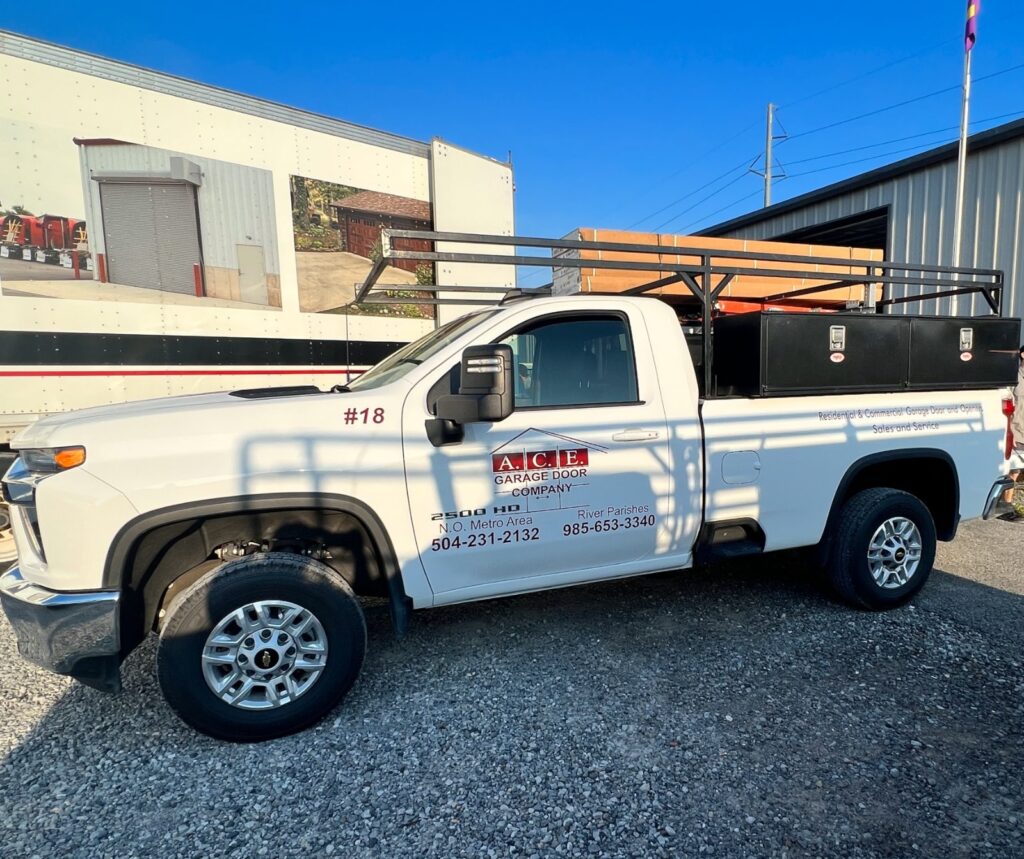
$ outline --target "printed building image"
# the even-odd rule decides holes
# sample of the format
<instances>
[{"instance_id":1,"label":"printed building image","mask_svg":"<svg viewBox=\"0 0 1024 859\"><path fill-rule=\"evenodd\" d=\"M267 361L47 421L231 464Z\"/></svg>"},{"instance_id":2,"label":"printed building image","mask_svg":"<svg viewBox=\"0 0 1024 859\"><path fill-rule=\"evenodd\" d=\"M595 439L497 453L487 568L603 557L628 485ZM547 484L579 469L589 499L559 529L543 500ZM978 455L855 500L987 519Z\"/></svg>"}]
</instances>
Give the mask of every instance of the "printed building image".
<instances>
[{"instance_id":1,"label":"printed building image","mask_svg":"<svg viewBox=\"0 0 1024 859\"><path fill-rule=\"evenodd\" d=\"M290 176L293 239L301 310L335 313L345 312L354 297L356 285L362 282L381 253L381 229L416 230L434 230L431 205L429 201L378 191L371 191L316 178ZM426 319L435 318L432 306L415 303L414 299L423 296L412 287L435 283L435 272L432 264L413 260L397 260L386 267L384 282L397 287L411 302L384 306L367 306L363 313L397 314ZM393 238L391 247L410 250L432 250L432 242L420 239Z\"/></svg>"},{"instance_id":2,"label":"printed building image","mask_svg":"<svg viewBox=\"0 0 1024 859\"><path fill-rule=\"evenodd\" d=\"M154 290L185 297L273 307L281 307L279 263L274 216L272 175L270 171L152 147L105 139L76 139L81 158L83 190L93 234L94 276L101 283L136 289Z\"/></svg>"},{"instance_id":3,"label":"printed building image","mask_svg":"<svg viewBox=\"0 0 1024 859\"><path fill-rule=\"evenodd\" d=\"M432 230L430 206L429 202L373 191L359 191L341 200L333 202L331 206L336 212L344 250L359 256L371 258L379 243L382 228L409 230ZM430 250L430 242L411 239L399 239L394 242L395 249ZM413 260L395 260L394 267L414 272L419 264Z\"/></svg>"}]
</instances>

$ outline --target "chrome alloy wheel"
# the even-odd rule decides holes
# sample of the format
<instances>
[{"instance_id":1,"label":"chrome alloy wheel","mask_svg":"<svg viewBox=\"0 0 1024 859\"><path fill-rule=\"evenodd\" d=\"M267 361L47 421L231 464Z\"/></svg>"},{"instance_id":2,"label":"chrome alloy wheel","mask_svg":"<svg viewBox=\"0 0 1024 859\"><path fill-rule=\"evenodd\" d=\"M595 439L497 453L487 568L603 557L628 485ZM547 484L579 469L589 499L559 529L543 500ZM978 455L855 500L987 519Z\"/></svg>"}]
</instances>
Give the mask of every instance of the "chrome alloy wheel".
<instances>
[{"instance_id":1,"label":"chrome alloy wheel","mask_svg":"<svg viewBox=\"0 0 1024 859\"><path fill-rule=\"evenodd\" d=\"M903 586L913 577L919 566L923 550L922 536L916 524L905 517L894 517L883 522L874 533L869 546L867 557L870 571L876 583L883 588L893 589Z\"/></svg>"},{"instance_id":2,"label":"chrome alloy wheel","mask_svg":"<svg viewBox=\"0 0 1024 859\"><path fill-rule=\"evenodd\" d=\"M222 619L207 637L202 656L203 675L211 691L226 703L243 709L254 710L273 709L290 703L308 691L325 671L328 653L327 638L323 626L312 612L291 602L281 601L258 601L241 607Z\"/></svg>"}]
</instances>

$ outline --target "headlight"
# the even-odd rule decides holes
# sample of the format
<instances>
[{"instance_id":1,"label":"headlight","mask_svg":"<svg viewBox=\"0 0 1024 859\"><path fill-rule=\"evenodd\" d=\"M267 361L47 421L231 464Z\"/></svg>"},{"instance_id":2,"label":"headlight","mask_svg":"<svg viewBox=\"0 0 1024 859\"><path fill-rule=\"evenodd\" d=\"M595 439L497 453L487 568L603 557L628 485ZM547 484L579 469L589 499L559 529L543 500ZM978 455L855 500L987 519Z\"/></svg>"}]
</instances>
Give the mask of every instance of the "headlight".
<instances>
[{"instance_id":1,"label":"headlight","mask_svg":"<svg viewBox=\"0 0 1024 859\"><path fill-rule=\"evenodd\" d=\"M84 463L86 456L85 447L72 447L45 449L27 449L19 451L20 457L29 471L42 474L50 474L76 467Z\"/></svg>"},{"instance_id":2,"label":"headlight","mask_svg":"<svg viewBox=\"0 0 1024 859\"><path fill-rule=\"evenodd\" d=\"M44 449L26 449L19 451L19 456L3 478L3 497L8 503L15 504L30 505L34 503L35 487L40 481L53 474L79 466L85 462L86 454L83 446Z\"/></svg>"}]
</instances>

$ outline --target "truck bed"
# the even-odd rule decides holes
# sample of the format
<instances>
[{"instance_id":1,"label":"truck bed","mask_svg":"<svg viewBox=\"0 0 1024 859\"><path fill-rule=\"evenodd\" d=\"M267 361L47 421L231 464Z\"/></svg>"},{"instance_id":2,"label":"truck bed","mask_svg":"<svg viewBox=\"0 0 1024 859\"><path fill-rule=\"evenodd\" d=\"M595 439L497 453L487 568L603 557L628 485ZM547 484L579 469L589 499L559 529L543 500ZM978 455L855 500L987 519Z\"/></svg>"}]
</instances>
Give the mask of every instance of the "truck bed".
<instances>
[{"instance_id":1,"label":"truck bed","mask_svg":"<svg viewBox=\"0 0 1024 859\"><path fill-rule=\"evenodd\" d=\"M936 460L947 461L959 476L960 515L965 519L980 517L992 481L991 462L1002 459L1008 421L1002 411L1003 390L879 393L832 397L819 396L709 399L702 406L706 451L706 521L710 523L756 522L763 531L764 550L769 551L813 544L821 537L834 499L853 463L876 458L883 469L885 458L912 452L931 458L931 470Z\"/></svg>"}]
</instances>

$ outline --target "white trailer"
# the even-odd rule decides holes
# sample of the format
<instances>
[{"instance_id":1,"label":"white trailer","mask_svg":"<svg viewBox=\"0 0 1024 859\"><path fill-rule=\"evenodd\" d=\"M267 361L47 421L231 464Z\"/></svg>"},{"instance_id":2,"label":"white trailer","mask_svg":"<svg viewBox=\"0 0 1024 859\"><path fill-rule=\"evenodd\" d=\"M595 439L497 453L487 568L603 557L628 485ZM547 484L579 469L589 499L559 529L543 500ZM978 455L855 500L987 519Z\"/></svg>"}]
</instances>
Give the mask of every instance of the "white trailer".
<instances>
[{"instance_id":1,"label":"white trailer","mask_svg":"<svg viewBox=\"0 0 1024 859\"><path fill-rule=\"evenodd\" d=\"M354 313L344 309L377 253L357 243L361 234L391 224L512 234L513 192L511 165L443 142L415 140L0 31L0 212L61 215L88 226L87 242L77 246L68 267L22 258L20 246L0 257L0 472L11 458L9 441L18 431L44 416L87 407L151 398L275 384L340 384L436 326L432 305ZM432 269L390 266L385 279L407 289L420 283L514 285L513 266L470 271L440 264ZM0 564L14 554L6 510L0 504ZM41 119L37 107L51 92L63 93L62 108ZM340 213L354 232L342 234Z\"/></svg>"}]
</instances>

